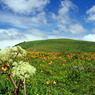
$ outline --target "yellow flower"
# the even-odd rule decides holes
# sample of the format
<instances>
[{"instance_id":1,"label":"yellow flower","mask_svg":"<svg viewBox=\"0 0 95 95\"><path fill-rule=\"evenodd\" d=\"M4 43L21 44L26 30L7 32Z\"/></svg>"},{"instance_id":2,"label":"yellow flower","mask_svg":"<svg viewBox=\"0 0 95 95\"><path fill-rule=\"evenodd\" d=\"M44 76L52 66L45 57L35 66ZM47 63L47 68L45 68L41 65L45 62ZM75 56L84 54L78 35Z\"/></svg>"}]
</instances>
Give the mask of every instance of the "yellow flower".
<instances>
[{"instance_id":1,"label":"yellow flower","mask_svg":"<svg viewBox=\"0 0 95 95\"><path fill-rule=\"evenodd\" d=\"M42 64L39 65L42 66Z\"/></svg>"},{"instance_id":2,"label":"yellow flower","mask_svg":"<svg viewBox=\"0 0 95 95\"><path fill-rule=\"evenodd\" d=\"M50 65L53 63L48 63Z\"/></svg>"},{"instance_id":3,"label":"yellow flower","mask_svg":"<svg viewBox=\"0 0 95 95\"><path fill-rule=\"evenodd\" d=\"M7 78L6 78L5 81L9 79Z\"/></svg>"},{"instance_id":4,"label":"yellow flower","mask_svg":"<svg viewBox=\"0 0 95 95\"><path fill-rule=\"evenodd\" d=\"M63 67L65 65L63 62Z\"/></svg>"},{"instance_id":5,"label":"yellow flower","mask_svg":"<svg viewBox=\"0 0 95 95\"><path fill-rule=\"evenodd\" d=\"M7 68L2 67L1 69L4 71L6 71Z\"/></svg>"},{"instance_id":6,"label":"yellow flower","mask_svg":"<svg viewBox=\"0 0 95 95\"><path fill-rule=\"evenodd\" d=\"M54 82L53 80L52 84L56 84L55 80Z\"/></svg>"},{"instance_id":7,"label":"yellow flower","mask_svg":"<svg viewBox=\"0 0 95 95\"><path fill-rule=\"evenodd\" d=\"M45 83L50 84L50 82L48 81Z\"/></svg>"},{"instance_id":8,"label":"yellow flower","mask_svg":"<svg viewBox=\"0 0 95 95\"><path fill-rule=\"evenodd\" d=\"M61 56L58 58L63 58Z\"/></svg>"},{"instance_id":9,"label":"yellow flower","mask_svg":"<svg viewBox=\"0 0 95 95\"><path fill-rule=\"evenodd\" d=\"M0 68L3 70L4 68L5 67Z\"/></svg>"},{"instance_id":10,"label":"yellow flower","mask_svg":"<svg viewBox=\"0 0 95 95\"><path fill-rule=\"evenodd\" d=\"M51 65L52 64L52 60L50 63L47 64Z\"/></svg>"},{"instance_id":11,"label":"yellow flower","mask_svg":"<svg viewBox=\"0 0 95 95\"><path fill-rule=\"evenodd\" d=\"M42 69L41 72L43 72Z\"/></svg>"},{"instance_id":12,"label":"yellow flower","mask_svg":"<svg viewBox=\"0 0 95 95\"><path fill-rule=\"evenodd\" d=\"M52 62L53 61L49 62L52 63Z\"/></svg>"},{"instance_id":13,"label":"yellow flower","mask_svg":"<svg viewBox=\"0 0 95 95\"><path fill-rule=\"evenodd\" d=\"M87 55L89 53L84 53Z\"/></svg>"}]
</instances>

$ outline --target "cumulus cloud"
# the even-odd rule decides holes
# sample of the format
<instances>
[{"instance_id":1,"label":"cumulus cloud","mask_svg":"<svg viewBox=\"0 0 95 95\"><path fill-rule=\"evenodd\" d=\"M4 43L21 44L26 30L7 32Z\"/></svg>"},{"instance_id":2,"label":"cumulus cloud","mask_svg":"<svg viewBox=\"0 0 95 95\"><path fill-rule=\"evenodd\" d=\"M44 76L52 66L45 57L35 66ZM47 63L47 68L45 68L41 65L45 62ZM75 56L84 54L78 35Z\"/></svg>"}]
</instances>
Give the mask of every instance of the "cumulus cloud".
<instances>
[{"instance_id":1,"label":"cumulus cloud","mask_svg":"<svg viewBox=\"0 0 95 95\"><path fill-rule=\"evenodd\" d=\"M27 37L23 34L18 32L18 30L14 29L0 29L0 41L9 40L19 40L25 38Z\"/></svg>"},{"instance_id":2,"label":"cumulus cloud","mask_svg":"<svg viewBox=\"0 0 95 95\"><path fill-rule=\"evenodd\" d=\"M86 12L87 16L88 16L86 20L88 21L92 21L95 22L95 5L93 6L88 10Z\"/></svg>"},{"instance_id":3,"label":"cumulus cloud","mask_svg":"<svg viewBox=\"0 0 95 95\"><path fill-rule=\"evenodd\" d=\"M77 8L72 2L68 0L65 0L61 2L61 7L58 12L58 16L56 16L53 12L52 14L52 18L56 20L59 20L59 23L66 24L70 24L71 20L70 19L70 10L73 9L73 11L76 7Z\"/></svg>"},{"instance_id":4,"label":"cumulus cloud","mask_svg":"<svg viewBox=\"0 0 95 95\"><path fill-rule=\"evenodd\" d=\"M31 30L26 30L31 33L31 35L39 37L46 38L48 37L48 34L38 29L29 29Z\"/></svg>"},{"instance_id":5,"label":"cumulus cloud","mask_svg":"<svg viewBox=\"0 0 95 95\"><path fill-rule=\"evenodd\" d=\"M35 13L35 11L43 11L43 9L49 2L49 0L1 0L4 5L4 9L6 5L6 8L8 8L15 12L16 13L22 14L26 14Z\"/></svg>"},{"instance_id":6,"label":"cumulus cloud","mask_svg":"<svg viewBox=\"0 0 95 95\"><path fill-rule=\"evenodd\" d=\"M60 31L70 32L70 33L74 34L78 34L83 33L88 31L88 30L84 28L81 24L77 23L76 24L64 25L60 25L62 24L58 25Z\"/></svg>"},{"instance_id":7,"label":"cumulus cloud","mask_svg":"<svg viewBox=\"0 0 95 95\"><path fill-rule=\"evenodd\" d=\"M73 19L72 17L71 19L71 11L75 11L77 8L77 6L73 4L70 0L65 0L61 2L61 7L58 12L58 15L54 15L56 14L52 13L52 18L55 20L57 20L57 27L60 29L56 32L58 33L58 31L63 32L69 32L73 34L78 34L82 33L87 32L87 28L86 30L79 22L78 24L78 21ZM57 31L53 31L53 33L55 32Z\"/></svg>"},{"instance_id":8,"label":"cumulus cloud","mask_svg":"<svg viewBox=\"0 0 95 95\"><path fill-rule=\"evenodd\" d=\"M57 30L53 30L53 33L57 35L61 32Z\"/></svg>"},{"instance_id":9,"label":"cumulus cloud","mask_svg":"<svg viewBox=\"0 0 95 95\"><path fill-rule=\"evenodd\" d=\"M95 13L95 5L93 6L88 10L86 12L87 14L91 14Z\"/></svg>"},{"instance_id":10,"label":"cumulus cloud","mask_svg":"<svg viewBox=\"0 0 95 95\"><path fill-rule=\"evenodd\" d=\"M91 41L95 42L95 34L89 34L87 35L86 35L81 39L87 41Z\"/></svg>"},{"instance_id":11,"label":"cumulus cloud","mask_svg":"<svg viewBox=\"0 0 95 95\"><path fill-rule=\"evenodd\" d=\"M81 24L74 24L70 25L70 26L68 31L74 34L78 34L82 33L87 32L87 28L86 30Z\"/></svg>"},{"instance_id":12,"label":"cumulus cloud","mask_svg":"<svg viewBox=\"0 0 95 95\"><path fill-rule=\"evenodd\" d=\"M68 0L65 0L61 2L61 6L59 10L58 11L58 15L54 15L56 14L52 13L52 18L57 21L57 26L59 29L59 31L63 31L67 32L68 30L68 25L72 24L72 22L70 16L70 10L73 9L74 11L74 8L77 8L72 2Z\"/></svg>"},{"instance_id":13,"label":"cumulus cloud","mask_svg":"<svg viewBox=\"0 0 95 95\"><path fill-rule=\"evenodd\" d=\"M64 25L66 24L62 25L64 24L58 24L59 30L60 31L68 32L69 28L68 29L68 25Z\"/></svg>"},{"instance_id":14,"label":"cumulus cloud","mask_svg":"<svg viewBox=\"0 0 95 95\"><path fill-rule=\"evenodd\" d=\"M34 28L32 32L30 31L28 31L32 33L30 33L24 32L24 34L20 32L22 31L18 31L17 29L0 29L0 49L3 49L9 46L13 46L21 42L28 41L41 40L48 38L48 35L47 35L43 32L39 30L35 29Z\"/></svg>"},{"instance_id":15,"label":"cumulus cloud","mask_svg":"<svg viewBox=\"0 0 95 95\"><path fill-rule=\"evenodd\" d=\"M13 15L9 13L0 12L0 21L2 25L3 23L6 24L17 27L22 28L28 28L40 26L40 25L47 24L47 21L45 12L40 12L38 15L30 17L25 16L27 17L23 16L21 16Z\"/></svg>"}]
</instances>

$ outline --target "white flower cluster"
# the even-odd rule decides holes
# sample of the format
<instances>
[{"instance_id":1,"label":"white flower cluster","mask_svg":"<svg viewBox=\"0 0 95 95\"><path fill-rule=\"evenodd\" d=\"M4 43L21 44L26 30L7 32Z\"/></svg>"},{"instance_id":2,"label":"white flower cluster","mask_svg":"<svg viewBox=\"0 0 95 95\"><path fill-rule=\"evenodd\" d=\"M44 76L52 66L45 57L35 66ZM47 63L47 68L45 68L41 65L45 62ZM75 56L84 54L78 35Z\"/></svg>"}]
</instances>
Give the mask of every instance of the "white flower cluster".
<instances>
[{"instance_id":1,"label":"white flower cluster","mask_svg":"<svg viewBox=\"0 0 95 95\"><path fill-rule=\"evenodd\" d=\"M35 68L32 66L27 62L20 61L19 63L15 62L13 63L14 67L12 69L13 73L12 76L15 77L16 75L16 77L21 79L22 80L26 79L27 78L28 78L34 74L35 74L36 68Z\"/></svg>"},{"instance_id":2,"label":"white flower cluster","mask_svg":"<svg viewBox=\"0 0 95 95\"><path fill-rule=\"evenodd\" d=\"M19 46L15 46L17 47L13 47L7 48L3 50L4 49L0 50L0 64L3 64L7 62L8 65L12 63L13 63L13 59L17 57L17 55L20 57L24 56L25 54L26 56L26 51Z\"/></svg>"}]
</instances>

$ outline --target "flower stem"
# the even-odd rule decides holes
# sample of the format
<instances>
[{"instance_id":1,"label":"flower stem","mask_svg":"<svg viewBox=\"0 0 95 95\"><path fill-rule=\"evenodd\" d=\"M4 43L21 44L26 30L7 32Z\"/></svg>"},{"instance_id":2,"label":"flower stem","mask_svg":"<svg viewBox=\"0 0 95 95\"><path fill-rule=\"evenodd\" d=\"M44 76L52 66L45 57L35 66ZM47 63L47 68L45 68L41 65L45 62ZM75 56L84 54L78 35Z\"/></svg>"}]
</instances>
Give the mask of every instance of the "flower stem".
<instances>
[{"instance_id":1,"label":"flower stem","mask_svg":"<svg viewBox=\"0 0 95 95\"><path fill-rule=\"evenodd\" d=\"M26 91L25 84L25 77L24 79L23 85L24 87L24 95L26 95Z\"/></svg>"},{"instance_id":2,"label":"flower stem","mask_svg":"<svg viewBox=\"0 0 95 95\"><path fill-rule=\"evenodd\" d=\"M15 94L18 88L15 84L14 80L12 79L11 74L8 74L9 77L14 87L14 92Z\"/></svg>"}]
</instances>

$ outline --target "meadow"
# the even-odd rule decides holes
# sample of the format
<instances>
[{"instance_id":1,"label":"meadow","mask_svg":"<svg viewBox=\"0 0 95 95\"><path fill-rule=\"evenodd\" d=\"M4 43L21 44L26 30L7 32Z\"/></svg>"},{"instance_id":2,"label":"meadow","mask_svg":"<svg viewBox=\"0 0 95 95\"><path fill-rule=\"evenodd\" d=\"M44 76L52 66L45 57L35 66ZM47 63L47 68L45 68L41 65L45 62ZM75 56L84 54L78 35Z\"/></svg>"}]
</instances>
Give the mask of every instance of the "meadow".
<instances>
[{"instance_id":1,"label":"meadow","mask_svg":"<svg viewBox=\"0 0 95 95\"><path fill-rule=\"evenodd\" d=\"M54 39L52 40L48 40L36 41L24 42L17 45L19 45L24 49L27 51L27 55L20 58L18 57L17 61L19 62L20 60L28 62L37 69L36 74L27 80L26 81L26 91L27 95L95 95L95 42L90 42L73 40L65 39ZM11 84L9 78L4 75L0 75L0 95L13 95L13 85ZM23 84L21 84L20 87L22 89L20 93L20 95L24 95L23 88Z\"/></svg>"}]
</instances>

